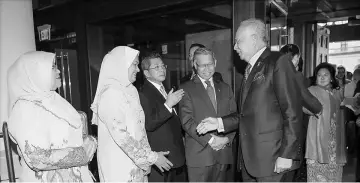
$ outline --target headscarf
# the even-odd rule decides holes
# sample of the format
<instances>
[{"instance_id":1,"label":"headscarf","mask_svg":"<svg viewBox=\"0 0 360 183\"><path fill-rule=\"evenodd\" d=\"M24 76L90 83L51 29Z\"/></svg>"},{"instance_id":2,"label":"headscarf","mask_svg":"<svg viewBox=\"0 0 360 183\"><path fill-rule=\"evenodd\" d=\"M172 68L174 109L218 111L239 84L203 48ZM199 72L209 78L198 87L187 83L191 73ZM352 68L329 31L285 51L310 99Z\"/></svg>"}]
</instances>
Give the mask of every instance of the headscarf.
<instances>
[{"instance_id":1,"label":"headscarf","mask_svg":"<svg viewBox=\"0 0 360 183\"><path fill-rule=\"evenodd\" d=\"M71 104L54 91L51 90L52 86L52 68L55 57L55 54L41 51L33 51L24 54L17 59L13 65L9 68L7 82L8 80L9 108L9 116L12 116L12 111L18 100L26 100L34 103L38 106L43 108L57 117L65 121L71 126L76 129L81 127L81 117Z\"/></svg>"},{"instance_id":2,"label":"headscarf","mask_svg":"<svg viewBox=\"0 0 360 183\"><path fill-rule=\"evenodd\" d=\"M91 108L93 112L93 116L92 123L96 125L98 124L98 120L97 110L99 101L102 94L107 88L112 87L117 88L121 90L121 88L131 87L136 90L129 79L128 74L128 69L131 65L138 54L139 56L139 51L126 46L118 46L111 51L107 54L105 56L101 65L97 88L94 100Z\"/></svg>"}]
</instances>

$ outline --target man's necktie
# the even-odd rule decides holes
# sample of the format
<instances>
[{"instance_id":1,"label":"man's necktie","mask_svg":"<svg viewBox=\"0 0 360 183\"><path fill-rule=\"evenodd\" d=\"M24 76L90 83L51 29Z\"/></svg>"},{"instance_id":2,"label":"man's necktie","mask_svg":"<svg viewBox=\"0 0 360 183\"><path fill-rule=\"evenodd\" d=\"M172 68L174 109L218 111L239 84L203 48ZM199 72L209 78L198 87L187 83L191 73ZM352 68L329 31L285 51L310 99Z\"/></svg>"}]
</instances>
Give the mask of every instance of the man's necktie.
<instances>
[{"instance_id":1,"label":"man's necktie","mask_svg":"<svg viewBox=\"0 0 360 183\"><path fill-rule=\"evenodd\" d=\"M210 99L216 112L217 112L217 102L216 102L214 89L211 84L209 80L206 80L205 82L207 86L206 89Z\"/></svg>"},{"instance_id":2,"label":"man's necktie","mask_svg":"<svg viewBox=\"0 0 360 183\"><path fill-rule=\"evenodd\" d=\"M250 70L252 66L250 65L252 64L248 64L245 71L245 76L244 74L245 78L245 82L246 81L250 73Z\"/></svg>"},{"instance_id":3,"label":"man's necktie","mask_svg":"<svg viewBox=\"0 0 360 183\"><path fill-rule=\"evenodd\" d=\"M160 89L161 94L163 95L166 100L167 97L167 93L165 91L164 86L161 86Z\"/></svg>"}]
</instances>

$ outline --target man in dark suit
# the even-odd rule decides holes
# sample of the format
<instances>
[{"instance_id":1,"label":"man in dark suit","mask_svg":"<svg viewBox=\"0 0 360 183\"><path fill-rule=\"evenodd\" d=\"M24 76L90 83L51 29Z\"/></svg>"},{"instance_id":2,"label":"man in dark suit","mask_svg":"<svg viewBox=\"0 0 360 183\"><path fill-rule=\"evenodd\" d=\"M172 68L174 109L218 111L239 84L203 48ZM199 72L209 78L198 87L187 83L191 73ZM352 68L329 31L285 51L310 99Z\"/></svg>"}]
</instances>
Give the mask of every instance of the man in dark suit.
<instances>
[{"instance_id":1,"label":"man in dark suit","mask_svg":"<svg viewBox=\"0 0 360 183\"><path fill-rule=\"evenodd\" d=\"M194 59L194 53L196 49L201 48L207 48L203 45L198 43L195 43L191 45L189 49L189 55L188 60L190 64L192 67L192 71L188 74L182 78L180 79L180 83L182 84L186 82L191 80L195 75L196 77L196 70L194 66L194 62L193 57ZM215 72L213 76L217 80L223 81L221 73Z\"/></svg>"},{"instance_id":2,"label":"man in dark suit","mask_svg":"<svg viewBox=\"0 0 360 183\"><path fill-rule=\"evenodd\" d=\"M144 57L141 64L142 69L146 78L143 86L139 92L140 100L142 106L145 114L145 126L150 146L155 151L169 151L168 159L172 162L173 166L168 172L161 170L154 166L152 168L149 178L149 182L183 182L187 180L185 161L185 156L181 123L176 111L173 107L181 100L184 93L182 90L167 92L162 83L166 77L166 67L161 58L160 54L153 52Z\"/></svg>"},{"instance_id":3,"label":"man in dark suit","mask_svg":"<svg viewBox=\"0 0 360 183\"><path fill-rule=\"evenodd\" d=\"M217 131L222 131L222 127L208 134L200 135L196 132L196 127L204 117L215 117L227 115L236 112L236 105L233 94L230 87L225 83L212 77L215 71L216 61L213 54L209 49L203 48L198 48L194 54L194 63L197 74L192 80L181 85L185 93L184 97L180 102L180 114L183 128L185 131L185 151L186 155L189 179L190 182L210 182L214 181L218 182L233 181L227 174L233 161L233 155L231 146L235 133L230 133L226 135Z\"/></svg>"},{"instance_id":4,"label":"man in dark suit","mask_svg":"<svg viewBox=\"0 0 360 183\"><path fill-rule=\"evenodd\" d=\"M269 182L291 181L292 176L285 175L291 173L299 167L300 161L303 157L301 153L303 146L302 109L300 91L296 82L295 69L292 63L289 55L282 55L278 52L271 52L269 48L266 48L266 30L265 25L261 20L253 19L249 19L242 22L236 33L236 43L234 48L242 59L248 62L241 91L239 104L239 113L235 113L224 117L220 120L216 118L205 118L197 128L197 130L201 135L210 130L216 129L223 124L225 133L239 129L241 153L239 161L242 166L243 181L262 181Z\"/></svg>"}]
</instances>

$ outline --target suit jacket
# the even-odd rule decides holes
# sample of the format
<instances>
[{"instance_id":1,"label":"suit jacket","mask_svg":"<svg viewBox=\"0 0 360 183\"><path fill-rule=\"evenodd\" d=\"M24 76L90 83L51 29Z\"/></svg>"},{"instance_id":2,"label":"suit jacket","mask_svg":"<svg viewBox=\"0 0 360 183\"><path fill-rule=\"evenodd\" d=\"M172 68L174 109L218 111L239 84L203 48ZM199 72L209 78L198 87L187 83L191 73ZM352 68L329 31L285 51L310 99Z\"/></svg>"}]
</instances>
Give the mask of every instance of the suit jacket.
<instances>
[{"instance_id":1,"label":"suit jacket","mask_svg":"<svg viewBox=\"0 0 360 183\"><path fill-rule=\"evenodd\" d=\"M201 167L210 166L216 164L233 164L233 156L231 143L234 137L235 133L230 133L226 135L230 141L229 146L227 146L223 149L218 151L213 150L208 143L211 138L211 134L200 135L196 132L196 128L202 120L208 117L218 117L230 114L236 111L236 105L231 88L223 82L214 79L214 83L217 105L217 114L213 106L205 88L198 76L180 86L186 92L183 98L180 102L180 115L183 128L185 131L185 151L187 162L187 166L192 167ZM214 135L225 136L223 133L212 132Z\"/></svg>"},{"instance_id":2,"label":"suit jacket","mask_svg":"<svg viewBox=\"0 0 360 183\"><path fill-rule=\"evenodd\" d=\"M314 114L317 114L321 112L322 108L322 106L318 99L312 95L308 89L305 85L304 77L301 72L297 72L296 74L296 78L298 86L300 87L302 102L303 107L307 108L308 110Z\"/></svg>"},{"instance_id":3,"label":"suit jacket","mask_svg":"<svg viewBox=\"0 0 360 183\"><path fill-rule=\"evenodd\" d=\"M170 154L166 157L174 164L173 168L177 168L183 166L185 163L185 156L183 138L181 124L179 117L173 112L170 113L164 104L166 100L157 88L146 79L142 88L139 92L140 100L142 106L145 114L145 127L150 145L153 151L170 151Z\"/></svg>"},{"instance_id":4,"label":"suit jacket","mask_svg":"<svg viewBox=\"0 0 360 183\"><path fill-rule=\"evenodd\" d=\"M246 81L243 81L243 85L240 96L239 107L240 114L233 114L223 117L225 131L230 132L239 128L239 141L241 149L239 157L243 157L245 169L254 177L262 177L276 175L274 172L275 161L279 157L295 160L291 169L298 168L303 157L302 151L303 145L302 111L300 92L299 88L296 82L295 69L292 63L289 55L282 56L277 52L271 52L267 47L254 65Z\"/></svg>"}]
</instances>

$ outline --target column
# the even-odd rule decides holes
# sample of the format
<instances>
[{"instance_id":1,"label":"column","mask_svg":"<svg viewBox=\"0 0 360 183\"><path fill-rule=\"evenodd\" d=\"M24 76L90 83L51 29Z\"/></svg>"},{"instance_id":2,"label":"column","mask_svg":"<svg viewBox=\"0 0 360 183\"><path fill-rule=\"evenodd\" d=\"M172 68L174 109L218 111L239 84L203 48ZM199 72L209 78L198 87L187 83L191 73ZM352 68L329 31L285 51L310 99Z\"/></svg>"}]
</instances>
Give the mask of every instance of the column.
<instances>
[{"instance_id":1,"label":"column","mask_svg":"<svg viewBox=\"0 0 360 183\"><path fill-rule=\"evenodd\" d=\"M2 128L3 121L6 121L8 117L8 103L7 80L7 71L8 69L20 55L29 51L36 50L35 43L34 24L33 19L32 0L0 0L0 102L0 124ZM0 142L0 166L1 178L2 180L7 179L7 171L3 144L3 140L1 137ZM14 156L15 171L16 173L19 166L19 164L17 160L17 156Z\"/></svg>"}]
</instances>

